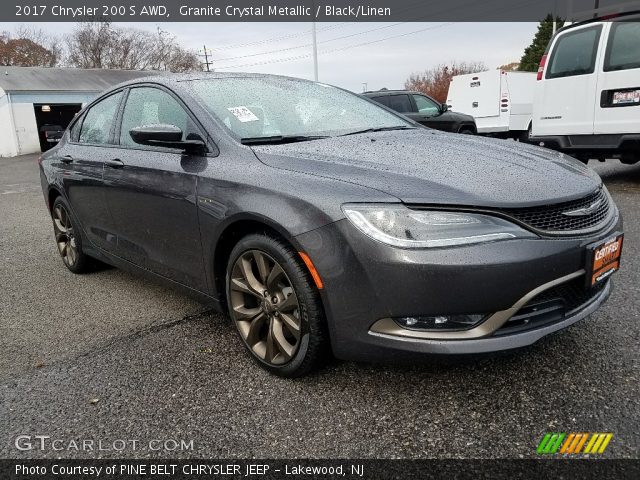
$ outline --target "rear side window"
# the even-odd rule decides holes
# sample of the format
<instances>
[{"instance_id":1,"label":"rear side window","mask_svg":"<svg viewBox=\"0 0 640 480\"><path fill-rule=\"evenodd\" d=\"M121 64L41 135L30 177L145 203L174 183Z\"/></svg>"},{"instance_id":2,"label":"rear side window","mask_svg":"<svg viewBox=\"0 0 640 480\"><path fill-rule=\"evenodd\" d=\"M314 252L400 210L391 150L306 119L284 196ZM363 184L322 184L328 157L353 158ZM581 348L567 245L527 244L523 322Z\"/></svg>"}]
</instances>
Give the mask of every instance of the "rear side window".
<instances>
[{"instance_id":1,"label":"rear side window","mask_svg":"<svg viewBox=\"0 0 640 480\"><path fill-rule=\"evenodd\" d=\"M634 21L632 22L616 22L612 24L607 47L604 64L604 71L613 71L640 68L640 22Z\"/></svg>"},{"instance_id":2,"label":"rear side window","mask_svg":"<svg viewBox=\"0 0 640 480\"><path fill-rule=\"evenodd\" d=\"M389 107L389 97L387 96L379 96L377 97L371 97L371 99L378 103L383 105L387 107Z\"/></svg>"},{"instance_id":3,"label":"rear side window","mask_svg":"<svg viewBox=\"0 0 640 480\"><path fill-rule=\"evenodd\" d=\"M394 110L398 112L404 113L409 112L413 112L413 106L408 95L402 94L404 95L393 95L389 96L389 107Z\"/></svg>"},{"instance_id":4,"label":"rear side window","mask_svg":"<svg viewBox=\"0 0 640 480\"><path fill-rule=\"evenodd\" d=\"M78 143L95 144L105 144L109 143L110 135L117 113L120 102L122 96L122 92L118 92L93 105L86 113L82 122L78 139Z\"/></svg>"},{"instance_id":5,"label":"rear side window","mask_svg":"<svg viewBox=\"0 0 640 480\"><path fill-rule=\"evenodd\" d=\"M70 138L72 142L78 142L80 131L82 124L83 121L84 120L80 119L74 123L70 130Z\"/></svg>"},{"instance_id":6,"label":"rear side window","mask_svg":"<svg viewBox=\"0 0 640 480\"><path fill-rule=\"evenodd\" d=\"M546 78L556 78L588 74L593 73L595 69L595 63L600 35L602 27L600 25L583 29L572 32L570 31L559 37L552 52L549 66L547 73Z\"/></svg>"}]
</instances>

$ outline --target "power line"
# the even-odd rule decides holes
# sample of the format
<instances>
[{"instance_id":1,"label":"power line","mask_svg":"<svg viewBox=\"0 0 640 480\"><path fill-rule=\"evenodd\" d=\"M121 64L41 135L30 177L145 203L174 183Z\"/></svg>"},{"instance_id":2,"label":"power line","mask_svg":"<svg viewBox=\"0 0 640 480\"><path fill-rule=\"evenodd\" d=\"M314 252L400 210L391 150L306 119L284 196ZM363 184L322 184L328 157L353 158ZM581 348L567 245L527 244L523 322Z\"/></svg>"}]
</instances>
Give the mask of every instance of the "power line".
<instances>
[{"instance_id":1,"label":"power line","mask_svg":"<svg viewBox=\"0 0 640 480\"><path fill-rule=\"evenodd\" d=\"M286 35L282 36L278 36L256 41L238 44L224 45L215 48L216 51L223 50L230 50L250 46L260 45L274 41L282 40L306 36L309 34L308 30L300 32ZM346 27L357 22L350 22L346 23L342 23L335 25L323 27L316 29L319 31L326 31L333 30Z\"/></svg>"},{"instance_id":2,"label":"power line","mask_svg":"<svg viewBox=\"0 0 640 480\"><path fill-rule=\"evenodd\" d=\"M368 45L382 42L391 39L403 37L419 33L426 31L444 27L456 23L454 22L451 22L429 27L413 31L386 37L376 40L364 42L330 50L319 52L319 55L324 55L337 52ZM239 68L285 62L290 61L308 58L313 54L311 52L306 54L261 62L229 66L217 67L220 69L226 69Z\"/></svg>"},{"instance_id":3,"label":"power line","mask_svg":"<svg viewBox=\"0 0 640 480\"><path fill-rule=\"evenodd\" d=\"M313 43L307 43L307 44L284 48L251 54L233 57L217 58L216 61L224 61L235 60L265 55L304 48L311 47ZM317 42L319 44L324 44L339 40L353 37L380 30L386 29L405 24L410 22L399 22L392 24L383 26L347 35L337 37Z\"/></svg>"}]
</instances>

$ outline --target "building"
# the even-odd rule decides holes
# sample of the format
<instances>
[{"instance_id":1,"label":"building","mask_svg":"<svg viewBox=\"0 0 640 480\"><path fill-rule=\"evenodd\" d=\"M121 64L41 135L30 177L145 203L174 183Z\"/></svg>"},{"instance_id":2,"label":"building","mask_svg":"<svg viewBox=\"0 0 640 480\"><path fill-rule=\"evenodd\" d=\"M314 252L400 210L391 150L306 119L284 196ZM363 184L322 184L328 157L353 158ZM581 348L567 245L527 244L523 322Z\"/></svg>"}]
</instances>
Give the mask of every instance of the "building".
<instances>
[{"instance_id":1,"label":"building","mask_svg":"<svg viewBox=\"0 0 640 480\"><path fill-rule=\"evenodd\" d=\"M45 126L58 125L65 129L75 115L83 106L91 101L102 91L116 84L139 77L158 74L156 72L90 69L24 67L0 67L0 157L12 156L43 151L48 147L43 139Z\"/></svg>"}]
</instances>

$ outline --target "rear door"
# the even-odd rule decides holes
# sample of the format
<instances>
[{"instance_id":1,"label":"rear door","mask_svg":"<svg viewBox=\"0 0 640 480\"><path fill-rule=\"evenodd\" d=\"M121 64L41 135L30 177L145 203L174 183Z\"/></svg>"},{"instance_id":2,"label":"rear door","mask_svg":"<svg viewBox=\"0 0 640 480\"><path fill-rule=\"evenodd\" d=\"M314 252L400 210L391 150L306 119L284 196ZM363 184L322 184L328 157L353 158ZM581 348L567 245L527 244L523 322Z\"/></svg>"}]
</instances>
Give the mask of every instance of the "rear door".
<instances>
[{"instance_id":1,"label":"rear door","mask_svg":"<svg viewBox=\"0 0 640 480\"><path fill-rule=\"evenodd\" d=\"M168 90L154 86L139 86L129 90L121 116L121 124L117 137L119 147L111 151L111 159L106 163L104 179L107 186L107 203L118 225L118 246L117 255L139 266L200 291L206 291L206 285L196 202L197 174L205 168L208 156L187 154L177 149L145 146L134 143L129 132L134 127L155 124L168 124L178 126L183 132L183 139L207 138L184 105Z\"/></svg>"},{"instance_id":2,"label":"rear door","mask_svg":"<svg viewBox=\"0 0 640 480\"><path fill-rule=\"evenodd\" d=\"M70 131L68 141L58 150L57 154L63 174L63 185L71 207L81 224L89 240L94 244L107 251L114 251L117 243L116 226L107 207L103 177L104 162L113 156L114 149L113 138L115 123L123 92L119 91L101 100L89 108L82 117L75 123Z\"/></svg>"},{"instance_id":3,"label":"rear door","mask_svg":"<svg viewBox=\"0 0 640 480\"><path fill-rule=\"evenodd\" d=\"M499 104L501 84L501 77L499 71L491 71L457 77L454 77L450 89L447 102L453 111L471 115L475 118L495 117L499 116Z\"/></svg>"},{"instance_id":4,"label":"rear door","mask_svg":"<svg viewBox=\"0 0 640 480\"><path fill-rule=\"evenodd\" d=\"M597 134L640 133L640 17L632 21L616 21L609 24L605 33L606 37L606 46L598 69L600 73L598 79L594 129Z\"/></svg>"},{"instance_id":5,"label":"rear door","mask_svg":"<svg viewBox=\"0 0 640 480\"><path fill-rule=\"evenodd\" d=\"M596 94L598 76L595 68L599 55L599 48L603 26L598 24L570 28L560 33L553 42L545 70L543 80L538 83L534 105L534 135L567 135L594 134L594 101Z\"/></svg>"}]
</instances>

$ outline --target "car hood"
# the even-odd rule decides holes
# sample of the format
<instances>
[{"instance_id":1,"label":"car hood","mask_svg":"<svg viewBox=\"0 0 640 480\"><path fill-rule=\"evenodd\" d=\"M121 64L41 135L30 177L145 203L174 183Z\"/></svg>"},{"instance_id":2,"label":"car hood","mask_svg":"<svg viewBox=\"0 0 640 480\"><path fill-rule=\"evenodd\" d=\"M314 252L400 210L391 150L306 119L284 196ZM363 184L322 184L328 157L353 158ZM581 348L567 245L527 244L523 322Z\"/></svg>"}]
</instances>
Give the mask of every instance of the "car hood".
<instances>
[{"instance_id":1,"label":"car hood","mask_svg":"<svg viewBox=\"0 0 640 480\"><path fill-rule=\"evenodd\" d=\"M272 167L301 172L348 182L372 188L394 196L404 202L412 204L449 204L470 206L513 207L540 205L578 199L591 193L603 183L597 174L578 161L560 153L517 142L466 135L453 134L420 128L413 130L390 131L360 134L287 144L255 146L253 150L262 162Z\"/></svg>"}]
</instances>

